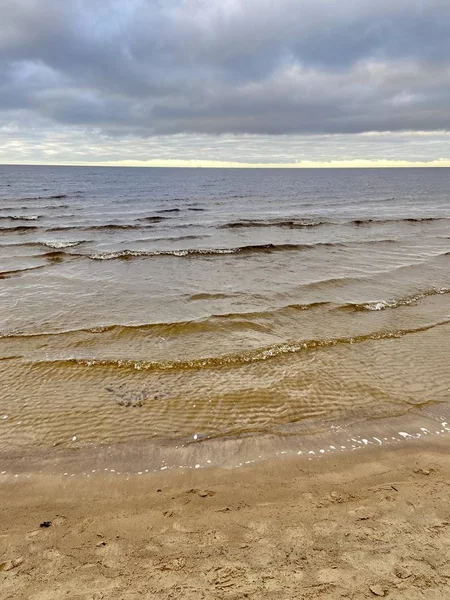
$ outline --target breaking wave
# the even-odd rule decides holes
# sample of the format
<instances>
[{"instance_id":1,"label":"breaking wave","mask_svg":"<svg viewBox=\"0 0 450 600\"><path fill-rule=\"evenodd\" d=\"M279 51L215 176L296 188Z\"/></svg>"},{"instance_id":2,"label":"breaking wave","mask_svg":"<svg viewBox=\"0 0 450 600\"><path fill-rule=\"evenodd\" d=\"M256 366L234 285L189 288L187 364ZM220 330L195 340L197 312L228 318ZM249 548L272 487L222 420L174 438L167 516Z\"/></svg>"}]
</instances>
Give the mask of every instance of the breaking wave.
<instances>
[{"instance_id":1,"label":"breaking wave","mask_svg":"<svg viewBox=\"0 0 450 600\"><path fill-rule=\"evenodd\" d=\"M314 246L299 244L262 244L260 245L251 245L232 248L220 248L165 250L144 251L127 249L114 252L104 252L86 255L91 259L96 260L109 260L120 259L125 260L137 257L167 256L182 257L199 257L225 255L259 253L264 253L305 250Z\"/></svg>"},{"instance_id":2,"label":"breaking wave","mask_svg":"<svg viewBox=\"0 0 450 600\"><path fill-rule=\"evenodd\" d=\"M39 219L41 217L38 215L0 215L0 220L18 220L35 221Z\"/></svg>"},{"instance_id":3,"label":"breaking wave","mask_svg":"<svg viewBox=\"0 0 450 600\"><path fill-rule=\"evenodd\" d=\"M382 301L376 301L358 304L359 303L350 303L339 307L340 310L357 311L379 311L391 308L397 308L403 306L408 306L414 304L427 297L437 295L441 295L450 293L450 288L432 288L432 289L417 293L417 294L398 299Z\"/></svg>"},{"instance_id":4,"label":"breaking wave","mask_svg":"<svg viewBox=\"0 0 450 600\"><path fill-rule=\"evenodd\" d=\"M79 241L56 241L38 242L41 244L49 248L56 249L61 249L79 246L86 242L83 240Z\"/></svg>"}]
</instances>

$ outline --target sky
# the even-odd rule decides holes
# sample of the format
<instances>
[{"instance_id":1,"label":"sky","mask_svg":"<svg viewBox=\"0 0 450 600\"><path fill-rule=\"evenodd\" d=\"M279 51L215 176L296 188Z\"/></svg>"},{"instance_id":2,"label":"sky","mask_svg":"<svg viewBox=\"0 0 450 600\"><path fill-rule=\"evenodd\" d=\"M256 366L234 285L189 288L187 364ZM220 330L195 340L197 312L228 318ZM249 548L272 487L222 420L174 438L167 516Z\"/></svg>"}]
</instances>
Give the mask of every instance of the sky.
<instances>
[{"instance_id":1,"label":"sky","mask_svg":"<svg viewBox=\"0 0 450 600\"><path fill-rule=\"evenodd\" d=\"M250 166L279 167L450 166L450 0L0 0L0 163L41 164L79 164L149 166Z\"/></svg>"}]
</instances>

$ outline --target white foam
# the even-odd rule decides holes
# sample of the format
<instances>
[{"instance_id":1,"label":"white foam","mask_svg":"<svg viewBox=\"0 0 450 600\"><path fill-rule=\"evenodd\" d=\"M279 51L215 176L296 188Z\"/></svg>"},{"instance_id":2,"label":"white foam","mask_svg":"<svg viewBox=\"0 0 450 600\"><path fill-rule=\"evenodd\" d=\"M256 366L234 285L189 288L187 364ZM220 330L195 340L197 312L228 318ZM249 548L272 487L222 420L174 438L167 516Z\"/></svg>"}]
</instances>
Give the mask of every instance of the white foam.
<instances>
[{"instance_id":1,"label":"white foam","mask_svg":"<svg viewBox=\"0 0 450 600\"><path fill-rule=\"evenodd\" d=\"M53 249L62 249L76 246L84 242L80 241L49 241L47 242L41 242L42 244L43 245Z\"/></svg>"},{"instance_id":2,"label":"white foam","mask_svg":"<svg viewBox=\"0 0 450 600\"><path fill-rule=\"evenodd\" d=\"M364 305L364 306L367 310L371 310L376 311L382 310L389 306L389 302L372 302L374 303L369 303Z\"/></svg>"}]
</instances>

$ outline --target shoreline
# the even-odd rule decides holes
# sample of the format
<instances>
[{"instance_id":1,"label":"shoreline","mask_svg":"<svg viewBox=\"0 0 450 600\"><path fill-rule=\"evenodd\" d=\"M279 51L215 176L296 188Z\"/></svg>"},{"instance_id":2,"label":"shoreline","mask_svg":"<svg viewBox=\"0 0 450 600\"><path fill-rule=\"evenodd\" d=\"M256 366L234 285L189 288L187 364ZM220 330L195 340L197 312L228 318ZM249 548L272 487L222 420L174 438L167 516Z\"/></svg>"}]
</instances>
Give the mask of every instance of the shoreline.
<instances>
[{"instance_id":1,"label":"shoreline","mask_svg":"<svg viewBox=\"0 0 450 600\"><path fill-rule=\"evenodd\" d=\"M84 445L78 441L73 441L70 447L36 447L11 449L0 453L0 484L11 479L28 479L38 476L80 477L94 480L100 473L120 479L163 472L222 469L240 469L250 465L257 466L268 462L296 458L315 462L330 455L350 454L356 451L374 448L387 449L419 442L426 439L446 437L450 434L450 402L438 402L415 408L398 416L348 423L334 421L324 425L318 432L301 431L302 424L294 424L290 435L263 434L254 436L203 439L173 442L148 443L136 442Z\"/></svg>"},{"instance_id":2,"label":"shoreline","mask_svg":"<svg viewBox=\"0 0 450 600\"><path fill-rule=\"evenodd\" d=\"M0 582L5 600L54 600L65 597L75 600L106 600L232 598L322 599L388 597L400 600L450 598L450 558L446 557L450 539L450 508L448 504L448 483L450 479L450 437L441 435L387 447L370 446L365 452L346 452L324 455L322 459L309 461L299 456L269 461L236 469L208 469L153 473L126 479L106 476L64 478L47 475L24 480L8 478L2 481L0 556ZM50 527L39 526L50 521Z\"/></svg>"}]
</instances>

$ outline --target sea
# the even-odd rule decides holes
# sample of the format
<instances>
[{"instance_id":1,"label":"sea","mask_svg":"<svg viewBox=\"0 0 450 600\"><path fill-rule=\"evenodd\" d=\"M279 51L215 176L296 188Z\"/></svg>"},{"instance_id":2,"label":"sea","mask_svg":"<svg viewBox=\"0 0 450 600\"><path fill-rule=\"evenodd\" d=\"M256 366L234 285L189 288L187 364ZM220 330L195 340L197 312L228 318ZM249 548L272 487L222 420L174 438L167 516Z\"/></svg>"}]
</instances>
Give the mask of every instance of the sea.
<instances>
[{"instance_id":1,"label":"sea","mask_svg":"<svg viewBox=\"0 0 450 600\"><path fill-rule=\"evenodd\" d=\"M18 166L0 166L0 473L51 472L63 474L106 472L110 474L149 472L162 469L236 466L287 454L303 454L311 460L330 452L342 452L446 433L450 383L450 169L203 169Z\"/></svg>"}]
</instances>

